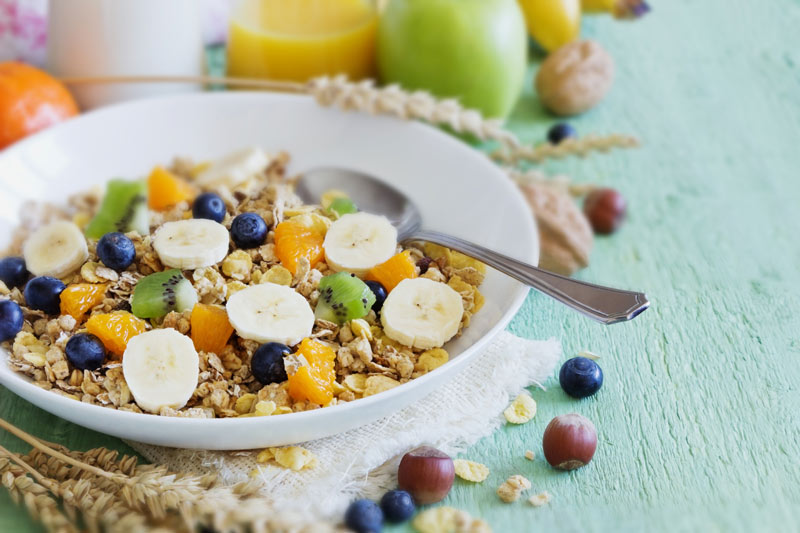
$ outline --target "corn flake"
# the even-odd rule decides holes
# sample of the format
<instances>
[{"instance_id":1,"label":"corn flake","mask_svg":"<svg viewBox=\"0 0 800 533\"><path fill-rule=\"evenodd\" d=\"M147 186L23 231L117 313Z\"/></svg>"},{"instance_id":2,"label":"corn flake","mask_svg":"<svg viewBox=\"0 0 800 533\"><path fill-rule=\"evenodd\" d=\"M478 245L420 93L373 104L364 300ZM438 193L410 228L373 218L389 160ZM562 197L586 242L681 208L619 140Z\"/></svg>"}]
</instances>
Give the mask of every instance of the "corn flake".
<instances>
[{"instance_id":1,"label":"corn flake","mask_svg":"<svg viewBox=\"0 0 800 533\"><path fill-rule=\"evenodd\" d=\"M307 449L297 446L282 448L271 448L275 462L281 466L296 471L313 468L317 462L316 457Z\"/></svg>"},{"instance_id":2,"label":"corn flake","mask_svg":"<svg viewBox=\"0 0 800 533\"><path fill-rule=\"evenodd\" d=\"M350 374L344 378L344 385L350 390L356 393L363 394L366 388L367 375L362 374Z\"/></svg>"},{"instance_id":3,"label":"corn flake","mask_svg":"<svg viewBox=\"0 0 800 533\"><path fill-rule=\"evenodd\" d=\"M222 266L222 270L225 275L236 280L243 281L248 277L251 271L253 263L250 254L243 250L236 250L227 256L223 261Z\"/></svg>"},{"instance_id":4,"label":"corn flake","mask_svg":"<svg viewBox=\"0 0 800 533\"><path fill-rule=\"evenodd\" d=\"M441 348L435 348L424 352L420 355L415 366L415 370L420 371L429 372L443 365L449 361L449 355L447 351Z\"/></svg>"},{"instance_id":5,"label":"corn flake","mask_svg":"<svg viewBox=\"0 0 800 533\"><path fill-rule=\"evenodd\" d=\"M261 464L266 463L274 458L273 448L267 448L258 453L256 459L257 463Z\"/></svg>"},{"instance_id":6,"label":"corn flake","mask_svg":"<svg viewBox=\"0 0 800 533\"><path fill-rule=\"evenodd\" d=\"M531 396L525 393L521 393L517 397L507 408L503 413L507 421L514 424L521 424L526 423L534 417L538 406Z\"/></svg>"},{"instance_id":7,"label":"corn flake","mask_svg":"<svg viewBox=\"0 0 800 533\"><path fill-rule=\"evenodd\" d=\"M277 407L274 401L259 401L255 404L255 408L253 412L254 416L268 416L273 414L277 408Z\"/></svg>"},{"instance_id":8,"label":"corn flake","mask_svg":"<svg viewBox=\"0 0 800 533\"><path fill-rule=\"evenodd\" d=\"M489 468L485 465L475 462L463 459L454 459L455 475L467 481L479 483L486 480L490 472Z\"/></svg>"},{"instance_id":9,"label":"corn flake","mask_svg":"<svg viewBox=\"0 0 800 533\"><path fill-rule=\"evenodd\" d=\"M401 384L399 382L391 378L381 375L368 376L365 383L365 389L362 396L366 397L395 388Z\"/></svg>"},{"instance_id":10,"label":"corn flake","mask_svg":"<svg viewBox=\"0 0 800 533\"><path fill-rule=\"evenodd\" d=\"M327 232L332 223L332 221L328 218L315 213L306 213L291 218L291 220L304 226L314 232L324 236Z\"/></svg>"},{"instance_id":11,"label":"corn flake","mask_svg":"<svg viewBox=\"0 0 800 533\"><path fill-rule=\"evenodd\" d=\"M250 413L257 399L257 395L250 393L245 394L236 400L235 404L234 409L239 415L243 414Z\"/></svg>"},{"instance_id":12,"label":"corn flake","mask_svg":"<svg viewBox=\"0 0 800 533\"><path fill-rule=\"evenodd\" d=\"M226 290L228 298L237 292L246 288L246 285L240 281L231 281L226 284Z\"/></svg>"},{"instance_id":13,"label":"corn flake","mask_svg":"<svg viewBox=\"0 0 800 533\"><path fill-rule=\"evenodd\" d=\"M291 285L293 278L292 272L280 265L275 265L268 270L261 278L258 282L265 283L267 282L287 286Z\"/></svg>"},{"instance_id":14,"label":"corn flake","mask_svg":"<svg viewBox=\"0 0 800 533\"><path fill-rule=\"evenodd\" d=\"M362 337L369 341L373 339L372 331L369 324L363 319L355 319L350 322L350 327L354 335Z\"/></svg>"},{"instance_id":15,"label":"corn flake","mask_svg":"<svg viewBox=\"0 0 800 533\"><path fill-rule=\"evenodd\" d=\"M482 274L486 274L486 265L475 259L456 251L450 251L450 258L449 265L455 269L473 268L478 272Z\"/></svg>"},{"instance_id":16,"label":"corn flake","mask_svg":"<svg viewBox=\"0 0 800 533\"><path fill-rule=\"evenodd\" d=\"M431 258L435 260L441 259L445 260L448 265L451 261L451 256L452 252L448 249L439 245L431 243L426 243L423 245L423 249L426 256Z\"/></svg>"}]
</instances>

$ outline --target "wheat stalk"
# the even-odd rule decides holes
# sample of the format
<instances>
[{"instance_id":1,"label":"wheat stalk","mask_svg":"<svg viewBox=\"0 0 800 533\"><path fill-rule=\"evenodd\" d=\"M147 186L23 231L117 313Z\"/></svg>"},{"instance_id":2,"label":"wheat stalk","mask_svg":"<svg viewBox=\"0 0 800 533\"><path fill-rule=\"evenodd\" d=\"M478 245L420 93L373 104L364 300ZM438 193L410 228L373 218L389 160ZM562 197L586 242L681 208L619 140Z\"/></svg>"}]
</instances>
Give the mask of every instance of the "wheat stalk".
<instances>
[{"instance_id":1,"label":"wheat stalk","mask_svg":"<svg viewBox=\"0 0 800 533\"><path fill-rule=\"evenodd\" d=\"M594 152L607 152L616 148L632 148L640 146L639 140L631 136L619 134L611 134L603 136L590 135L580 138L572 138L566 139L557 144L547 143L532 147L528 146L509 147L504 145L492 152L491 157L501 163L509 165L517 165L522 162L540 163L547 159L560 159L571 156L585 157Z\"/></svg>"},{"instance_id":2,"label":"wheat stalk","mask_svg":"<svg viewBox=\"0 0 800 533\"><path fill-rule=\"evenodd\" d=\"M271 501L259 494L260 483L255 479L230 486L219 484L214 474L199 475L170 472L165 465L137 465L135 457L124 456L120 458L117 452L101 448L80 452L71 451L61 446L47 444L0 418L1 427L33 446L29 454L22 456L0 447L0 478L15 500L24 504L33 518L40 521L49 532L70 533L78 531L78 524L84 524L89 531L104 531L124 533L154 530L192 532L202 525L225 531L260 531L265 533L282 531L339 531L333 525L311 521L302 515L280 512L272 507Z\"/></svg>"},{"instance_id":3,"label":"wheat stalk","mask_svg":"<svg viewBox=\"0 0 800 533\"><path fill-rule=\"evenodd\" d=\"M496 141L500 146L490 156L498 162L515 165L524 161L538 163L551 158L560 158L577 155L583 157L592 152L606 152L613 148L629 148L638 146L638 141L634 137L618 134L603 136L589 136L579 139L568 139L556 145L547 143L535 147L523 145L514 134L503 128L500 121L483 117L478 110L464 108L455 98L439 99L425 91L408 91L395 84L377 88L375 80L352 82L343 75L332 77L326 76L315 78L304 84L290 81L204 76L125 76L69 77L60 80L71 85L96 84L159 83L191 83L260 89L275 91L310 94L320 106L339 108L343 110L395 116L402 119L416 119L438 126L446 126L458 133L472 135L483 141Z\"/></svg>"}]
</instances>

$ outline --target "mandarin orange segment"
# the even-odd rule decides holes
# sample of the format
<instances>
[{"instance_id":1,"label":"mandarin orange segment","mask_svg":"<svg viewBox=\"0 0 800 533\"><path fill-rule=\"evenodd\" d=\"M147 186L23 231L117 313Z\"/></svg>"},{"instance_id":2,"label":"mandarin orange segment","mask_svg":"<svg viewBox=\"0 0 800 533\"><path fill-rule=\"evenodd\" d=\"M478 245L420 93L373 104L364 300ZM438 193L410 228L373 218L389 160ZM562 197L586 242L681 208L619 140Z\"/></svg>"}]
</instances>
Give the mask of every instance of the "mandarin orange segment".
<instances>
[{"instance_id":1,"label":"mandarin orange segment","mask_svg":"<svg viewBox=\"0 0 800 533\"><path fill-rule=\"evenodd\" d=\"M108 286L107 284L92 284L91 283L70 285L60 293L60 310L62 315L70 315L80 323L89 310L103 302Z\"/></svg>"},{"instance_id":2,"label":"mandarin orange segment","mask_svg":"<svg viewBox=\"0 0 800 533\"><path fill-rule=\"evenodd\" d=\"M158 210L165 210L183 201L192 199L194 195L194 191L189 183L161 167L158 166L153 169L148 178L148 204L151 209Z\"/></svg>"},{"instance_id":3,"label":"mandarin orange segment","mask_svg":"<svg viewBox=\"0 0 800 533\"><path fill-rule=\"evenodd\" d=\"M317 340L306 338L301 343L295 355L302 355L308 364L302 366L293 374L288 377L289 386L288 391L290 396L296 401L307 401L325 406L330 403L333 398L333 386L335 379L335 364L336 354L331 347Z\"/></svg>"},{"instance_id":4,"label":"mandarin orange segment","mask_svg":"<svg viewBox=\"0 0 800 533\"><path fill-rule=\"evenodd\" d=\"M277 225L275 229L275 252L284 267L296 275L298 265L301 258L306 258L312 268L325 257L323 247L324 237L321 233L295 221L287 220Z\"/></svg>"},{"instance_id":5,"label":"mandarin orange segment","mask_svg":"<svg viewBox=\"0 0 800 533\"><path fill-rule=\"evenodd\" d=\"M371 268L366 277L367 280L377 281L383 285L387 292L391 292L401 281L417 277L416 266L408 250L395 255L383 263Z\"/></svg>"},{"instance_id":6,"label":"mandarin orange segment","mask_svg":"<svg viewBox=\"0 0 800 533\"><path fill-rule=\"evenodd\" d=\"M88 332L100 338L107 350L115 355L122 356L130 339L146 330L146 322L125 311L92 315L85 324Z\"/></svg>"},{"instance_id":7,"label":"mandarin orange segment","mask_svg":"<svg viewBox=\"0 0 800 533\"><path fill-rule=\"evenodd\" d=\"M233 331L233 327L229 322L226 310L220 306L197 303L193 308L190 319L191 329L190 335L195 347L199 351L211 352L219 354L224 350Z\"/></svg>"}]
</instances>

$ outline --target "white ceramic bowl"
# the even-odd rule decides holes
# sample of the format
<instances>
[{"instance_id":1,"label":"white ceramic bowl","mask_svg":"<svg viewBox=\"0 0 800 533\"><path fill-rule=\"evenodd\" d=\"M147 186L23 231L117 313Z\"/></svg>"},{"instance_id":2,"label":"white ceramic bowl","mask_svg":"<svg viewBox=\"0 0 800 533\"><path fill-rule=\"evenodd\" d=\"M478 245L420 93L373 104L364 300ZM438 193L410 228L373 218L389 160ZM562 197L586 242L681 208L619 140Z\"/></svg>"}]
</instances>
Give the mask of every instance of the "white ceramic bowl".
<instances>
[{"instance_id":1,"label":"white ceramic bowl","mask_svg":"<svg viewBox=\"0 0 800 533\"><path fill-rule=\"evenodd\" d=\"M69 194L114 177L136 178L145 174L157 163L167 163L177 154L204 161L246 146L259 145L270 151L287 150L292 156L290 173L323 165L348 167L378 176L405 192L419 205L428 228L452 233L533 264L538 261L538 240L532 216L515 186L488 158L453 137L425 124L322 108L308 97L259 93L232 92L173 96L124 104L95 111L27 139L0 154L0 250L6 243L22 203L30 198L63 203ZM295 443L336 434L381 418L426 395L465 367L473 356L507 325L524 300L528 288L492 270L481 287L487 301L462 336L447 345L451 361L427 375L386 392L335 407L273 417L230 419L185 419L124 412L78 402L38 388L6 366L7 352L0 350L0 383L30 402L69 421L117 437L166 446L209 449L243 449Z\"/></svg>"}]
</instances>

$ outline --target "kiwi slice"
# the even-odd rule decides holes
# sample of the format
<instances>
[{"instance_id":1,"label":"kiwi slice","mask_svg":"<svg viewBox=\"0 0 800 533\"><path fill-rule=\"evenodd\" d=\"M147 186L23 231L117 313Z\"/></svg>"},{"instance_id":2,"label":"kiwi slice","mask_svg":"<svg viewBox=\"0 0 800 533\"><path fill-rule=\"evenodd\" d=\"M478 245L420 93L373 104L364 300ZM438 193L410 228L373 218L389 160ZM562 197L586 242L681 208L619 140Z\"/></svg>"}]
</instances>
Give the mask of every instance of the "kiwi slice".
<instances>
[{"instance_id":1,"label":"kiwi slice","mask_svg":"<svg viewBox=\"0 0 800 533\"><path fill-rule=\"evenodd\" d=\"M353 274L345 271L323 277L320 281L319 288L320 295L315 312L316 318L325 320L342 325L347 321L363 317L368 313L375 302L375 295L365 283Z\"/></svg>"},{"instance_id":2,"label":"kiwi slice","mask_svg":"<svg viewBox=\"0 0 800 533\"><path fill-rule=\"evenodd\" d=\"M140 318L159 318L172 311L180 312L191 309L198 301L198 295L191 283L185 278L180 270L174 269L151 274L139 280L134 290L131 301L131 313Z\"/></svg>"},{"instance_id":3,"label":"kiwi slice","mask_svg":"<svg viewBox=\"0 0 800 533\"><path fill-rule=\"evenodd\" d=\"M85 233L88 238L98 239L107 233L135 231L142 235L147 235L149 231L149 221L147 201L147 185L145 181L129 181L116 179L108 182L105 195L99 210L87 227Z\"/></svg>"},{"instance_id":4,"label":"kiwi slice","mask_svg":"<svg viewBox=\"0 0 800 533\"><path fill-rule=\"evenodd\" d=\"M336 213L340 217L344 215L358 212L358 209L354 202L348 197L338 197L332 201L329 207L328 206L329 211Z\"/></svg>"}]
</instances>

